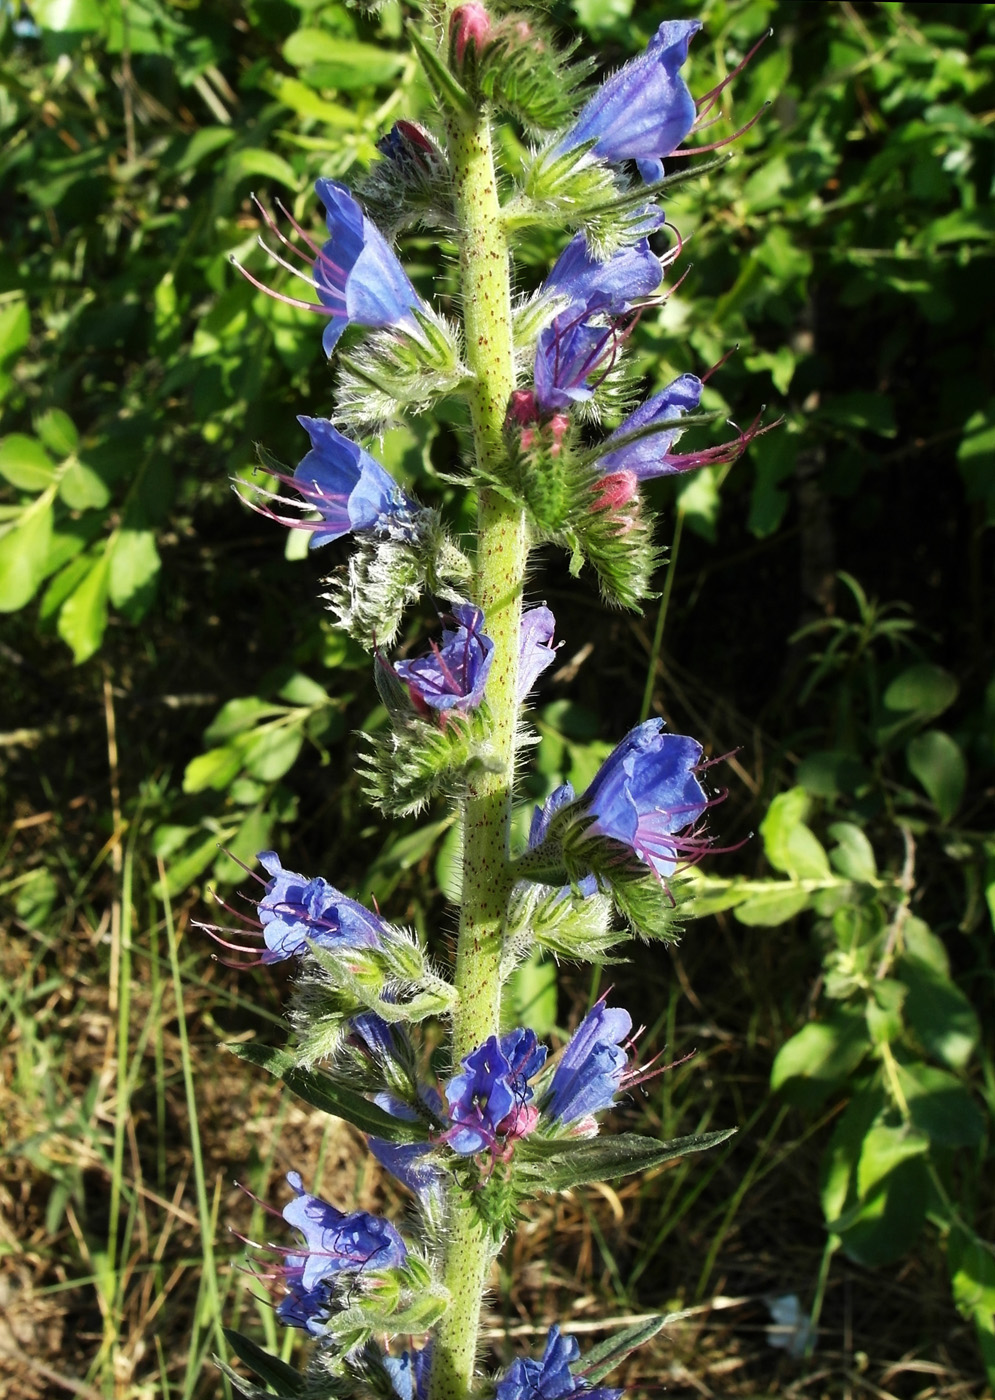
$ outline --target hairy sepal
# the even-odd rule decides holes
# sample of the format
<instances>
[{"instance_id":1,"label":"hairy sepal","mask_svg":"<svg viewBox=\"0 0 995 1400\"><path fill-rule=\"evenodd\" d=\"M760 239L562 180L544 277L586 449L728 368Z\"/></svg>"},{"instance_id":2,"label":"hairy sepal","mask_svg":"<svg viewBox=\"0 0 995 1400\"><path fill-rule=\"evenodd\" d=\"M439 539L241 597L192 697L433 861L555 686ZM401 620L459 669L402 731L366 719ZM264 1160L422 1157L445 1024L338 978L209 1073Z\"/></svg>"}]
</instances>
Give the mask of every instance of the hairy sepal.
<instances>
[{"instance_id":1,"label":"hairy sepal","mask_svg":"<svg viewBox=\"0 0 995 1400\"><path fill-rule=\"evenodd\" d=\"M448 1291L433 1280L429 1265L410 1254L405 1267L377 1272L366 1269L343 1276L341 1282L331 1288L331 1306L340 1308L329 1320L320 1335L323 1347L344 1366L348 1358L356 1357L373 1337L380 1334L405 1334L422 1332L432 1327L445 1312L449 1299ZM329 1369L335 1368L332 1360Z\"/></svg>"},{"instance_id":2,"label":"hairy sepal","mask_svg":"<svg viewBox=\"0 0 995 1400\"><path fill-rule=\"evenodd\" d=\"M613 949L627 936L627 932L612 927L612 900L599 890L588 896L567 886L551 887L547 885L521 883L514 891L510 901L506 924L505 956L502 965L502 978L508 977L520 961L528 957L535 945L541 946L556 957L602 965L620 960L610 956Z\"/></svg>"},{"instance_id":3,"label":"hairy sepal","mask_svg":"<svg viewBox=\"0 0 995 1400\"><path fill-rule=\"evenodd\" d=\"M529 131L537 135L566 125L572 118L578 103L578 92L595 68L592 60L573 61L576 44L564 49L559 47L533 13L527 15L513 12L502 17L495 25L490 38L466 73L467 85L481 104L488 103L510 114Z\"/></svg>"},{"instance_id":4,"label":"hairy sepal","mask_svg":"<svg viewBox=\"0 0 995 1400\"><path fill-rule=\"evenodd\" d=\"M375 436L400 422L405 413L421 414L429 410L438 400L456 391L470 375L462 359L457 327L436 314L416 310L411 313L417 323L417 333L394 327L371 332L352 350L339 356L336 419L350 435Z\"/></svg>"},{"instance_id":5,"label":"hairy sepal","mask_svg":"<svg viewBox=\"0 0 995 1400\"><path fill-rule=\"evenodd\" d=\"M490 720L484 705L467 713L448 711L442 718L398 717L388 732L362 735L365 749L359 766L365 793L371 804L388 815L406 816L418 813L436 796L445 795L458 800L469 778L481 771L499 771L490 746Z\"/></svg>"},{"instance_id":6,"label":"hairy sepal","mask_svg":"<svg viewBox=\"0 0 995 1400\"><path fill-rule=\"evenodd\" d=\"M436 510L424 510L419 517L416 538L360 536L346 564L324 581L329 590L323 596L339 627L370 651L376 646L389 646L397 636L405 610L417 602L424 591L452 602L465 601L472 573L470 562L450 538Z\"/></svg>"}]
</instances>

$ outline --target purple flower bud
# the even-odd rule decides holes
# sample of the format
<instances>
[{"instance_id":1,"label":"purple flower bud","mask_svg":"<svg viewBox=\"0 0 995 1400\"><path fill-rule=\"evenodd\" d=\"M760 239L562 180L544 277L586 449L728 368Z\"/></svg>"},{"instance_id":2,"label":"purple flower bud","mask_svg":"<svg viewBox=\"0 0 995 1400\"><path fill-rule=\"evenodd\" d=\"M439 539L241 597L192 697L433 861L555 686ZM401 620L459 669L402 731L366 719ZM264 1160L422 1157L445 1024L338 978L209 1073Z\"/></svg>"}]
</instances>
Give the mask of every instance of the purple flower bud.
<instances>
[{"instance_id":1,"label":"purple flower bud","mask_svg":"<svg viewBox=\"0 0 995 1400\"><path fill-rule=\"evenodd\" d=\"M587 834L607 836L628 846L664 881L673 874L679 863L699 858L708 844L701 836L679 834L698 821L710 803L694 772L702 754L702 746L691 738L662 732L663 720L653 718L635 727L603 764L578 805L596 818Z\"/></svg>"},{"instance_id":2,"label":"purple flower bud","mask_svg":"<svg viewBox=\"0 0 995 1400\"><path fill-rule=\"evenodd\" d=\"M301 1251L288 1251L282 1271L288 1286L289 1296L279 1305L278 1314L288 1324L314 1330L327 1316L329 1297L328 1286L338 1274L385 1270L404 1266L407 1250L399 1234L389 1222L364 1212L342 1213L322 1199L305 1192L300 1174L291 1171L286 1178L297 1195L282 1211L285 1221L299 1231L304 1238L305 1248Z\"/></svg>"},{"instance_id":3,"label":"purple flower bud","mask_svg":"<svg viewBox=\"0 0 995 1400\"><path fill-rule=\"evenodd\" d=\"M567 1045L553 1075L543 1106L543 1113L567 1125L591 1117L611 1105L620 1087L628 1056L622 1047L632 1029L631 1017L625 1009L607 1007L602 998L586 1016Z\"/></svg>"},{"instance_id":4,"label":"purple flower bud","mask_svg":"<svg viewBox=\"0 0 995 1400\"><path fill-rule=\"evenodd\" d=\"M516 1359L497 1383L494 1400L556 1400L582 1391L586 1400L619 1400L623 1390L602 1387L592 1388L586 1385L582 1378L573 1374L571 1366L580 1359L579 1345L574 1337L562 1335L556 1325L550 1328L545 1349L541 1362L530 1358Z\"/></svg>"},{"instance_id":5,"label":"purple flower bud","mask_svg":"<svg viewBox=\"0 0 995 1400\"><path fill-rule=\"evenodd\" d=\"M617 352L628 331L615 320L629 312L633 302L656 291L663 275L661 264L644 238L632 247L624 248L602 264L591 256L583 234L578 234L568 245L554 267L543 290L554 295L571 297L570 305L556 315L538 337L535 356L535 401L545 414L589 399L595 390L588 381L597 373L603 379L613 366Z\"/></svg>"},{"instance_id":6,"label":"purple flower bud","mask_svg":"<svg viewBox=\"0 0 995 1400\"><path fill-rule=\"evenodd\" d=\"M462 1072L452 1077L445 1087L452 1125L441 1138L459 1155L469 1156L485 1150L499 1151L499 1138L508 1143L533 1131L537 1115L528 1106L534 1095L528 1081L544 1064L546 1048L539 1046L533 1031L518 1029L501 1038L493 1036L462 1060Z\"/></svg>"},{"instance_id":7,"label":"purple flower bud","mask_svg":"<svg viewBox=\"0 0 995 1400\"><path fill-rule=\"evenodd\" d=\"M395 664L394 671L407 686L413 703L425 712L430 708L443 712L452 709L467 711L477 707L482 699L493 656L493 643L482 631L484 616L482 610L467 604L456 604L451 612L457 628L444 630L441 646L434 644L429 655L411 660L402 660Z\"/></svg>"},{"instance_id":8,"label":"purple flower bud","mask_svg":"<svg viewBox=\"0 0 995 1400\"><path fill-rule=\"evenodd\" d=\"M610 317L598 310L591 314L585 306L577 304L558 314L540 334L537 342L534 367L535 400L544 412L569 409L575 404L589 400L600 383L611 372L626 332ZM589 382L596 373L598 377L593 385Z\"/></svg>"},{"instance_id":9,"label":"purple flower bud","mask_svg":"<svg viewBox=\"0 0 995 1400\"><path fill-rule=\"evenodd\" d=\"M541 605L524 612L521 622L518 687L517 696L519 703L523 702L540 676L555 660L557 648L551 644L555 626L555 618L547 607Z\"/></svg>"},{"instance_id":10,"label":"purple flower bud","mask_svg":"<svg viewBox=\"0 0 995 1400\"><path fill-rule=\"evenodd\" d=\"M699 20L675 20L662 23L645 51L606 80L581 111L574 125L552 153L556 157L593 140L593 154L611 163L634 159L644 180L650 182L663 178L663 158L671 154L689 134L696 120L696 105L679 70L686 60L690 40L701 27Z\"/></svg>"},{"instance_id":11,"label":"purple flower bud","mask_svg":"<svg viewBox=\"0 0 995 1400\"><path fill-rule=\"evenodd\" d=\"M321 877L310 878L284 869L275 851L263 851L257 858L271 877L266 886L264 898L258 903L258 914L266 947L261 959L265 964L308 953L310 942L326 948L376 947L380 942L386 927L382 921L359 904L343 895Z\"/></svg>"}]
</instances>

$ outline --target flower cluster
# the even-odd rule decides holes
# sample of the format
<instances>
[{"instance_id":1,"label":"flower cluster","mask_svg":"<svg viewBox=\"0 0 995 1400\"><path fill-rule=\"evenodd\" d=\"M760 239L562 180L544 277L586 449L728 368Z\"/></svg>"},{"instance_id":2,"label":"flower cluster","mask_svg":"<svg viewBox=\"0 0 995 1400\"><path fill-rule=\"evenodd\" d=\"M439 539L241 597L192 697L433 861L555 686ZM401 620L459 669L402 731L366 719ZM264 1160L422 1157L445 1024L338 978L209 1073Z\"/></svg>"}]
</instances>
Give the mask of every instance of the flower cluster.
<instances>
[{"instance_id":1,"label":"flower cluster","mask_svg":"<svg viewBox=\"0 0 995 1400\"><path fill-rule=\"evenodd\" d=\"M310 290L306 298L271 293L322 318L325 355L339 351L336 417L299 416L311 446L292 471L264 457L270 480L249 503L275 521L309 533L311 549L351 537L326 596L339 623L370 648L382 707L363 735L358 769L368 798L385 812L406 817L440 796L450 800L463 855L460 894L446 881L447 897L464 902L453 983L436 971L418 940L326 882L285 868L275 851L260 853L262 893L243 922L251 943L225 943L265 964L296 959L292 1050L255 1056L309 1103L342 1116L364 1134L374 1157L417 1197L418 1246L372 1213L340 1211L289 1175L293 1197L281 1213L300 1241L282 1249L280 1319L322 1339L316 1374L338 1391L401 1400L479 1393L471 1373L480 1280L529 1189L564 1190L708 1145L702 1136L665 1144L634 1134L600 1140L598 1118L654 1069L633 1067L633 1018L601 997L552 1059L531 1027L497 1030L508 977L533 949L600 959L630 930L648 937L672 937L679 871L706 851L703 746L652 718L631 729L579 796L565 782L534 811L524 852L513 807L518 755L530 740L523 708L556 654L554 614L543 604L522 608L532 549L543 544L567 551L571 573L593 567L604 597L631 608L650 595L658 556L642 482L735 458L760 431L756 424L717 446L678 451L684 433L710 419L700 408L709 374L682 373L646 398L625 366L625 344L640 315L661 304L664 279L684 245L658 205L665 167L712 106L721 87L696 103L682 74L699 20L665 20L642 55L607 78L579 111L571 96L589 69L555 54L540 20L473 0L451 7L445 41L411 32L427 80L452 118L433 132L403 118L376 143L381 156L356 196L332 178L315 182L328 233L315 238L279 205L280 220L259 205L271 258ZM465 485L478 492L478 535L463 549L444 521L467 519L448 499L422 507L376 458L375 434L446 396L460 398L450 421L475 437ZM576 1340L551 1327L541 1358L519 1358L487 1385L495 1400L619 1400L622 1391L600 1387L604 1347L583 1368ZM387 240L418 221L459 246L461 285L451 304L469 308L462 331L422 299ZM544 284L514 310L504 241L526 225L571 231ZM492 146L468 135L503 109L536 138L517 191L484 170ZM433 1084L423 1025L446 1028L459 1049ZM409 651L415 604L436 615L442 634L422 652ZM445 1314L446 1332L422 1345L392 1357L375 1337L425 1335Z\"/></svg>"}]
</instances>

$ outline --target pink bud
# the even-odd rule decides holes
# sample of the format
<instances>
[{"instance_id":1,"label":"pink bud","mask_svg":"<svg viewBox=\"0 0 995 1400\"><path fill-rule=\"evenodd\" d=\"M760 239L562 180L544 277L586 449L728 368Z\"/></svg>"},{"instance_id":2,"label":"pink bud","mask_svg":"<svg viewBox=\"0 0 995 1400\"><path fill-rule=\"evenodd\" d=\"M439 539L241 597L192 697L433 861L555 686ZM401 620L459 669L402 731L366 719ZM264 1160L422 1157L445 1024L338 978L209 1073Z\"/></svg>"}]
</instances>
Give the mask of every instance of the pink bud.
<instances>
[{"instance_id":1,"label":"pink bud","mask_svg":"<svg viewBox=\"0 0 995 1400\"><path fill-rule=\"evenodd\" d=\"M472 44L479 52L489 35L491 27L490 18L484 5L475 2L459 5L453 10L450 22L450 40L453 45L456 61L462 66L468 44Z\"/></svg>"},{"instance_id":2,"label":"pink bud","mask_svg":"<svg viewBox=\"0 0 995 1400\"><path fill-rule=\"evenodd\" d=\"M513 423L526 427L538 421L538 412L535 397L531 390L516 390L511 394L505 422L507 426Z\"/></svg>"},{"instance_id":3,"label":"pink bud","mask_svg":"<svg viewBox=\"0 0 995 1400\"><path fill-rule=\"evenodd\" d=\"M559 455L564 437L570 426L570 420L567 414L559 412L554 414L549 421L548 428L551 439L550 457L555 459Z\"/></svg>"},{"instance_id":4,"label":"pink bud","mask_svg":"<svg viewBox=\"0 0 995 1400\"><path fill-rule=\"evenodd\" d=\"M594 510L616 510L632 501L638 494L638 479L634 472L627 470L621 470L602 477L591 486L591 492L595 499Z\"/></svg>"}]
</instances>

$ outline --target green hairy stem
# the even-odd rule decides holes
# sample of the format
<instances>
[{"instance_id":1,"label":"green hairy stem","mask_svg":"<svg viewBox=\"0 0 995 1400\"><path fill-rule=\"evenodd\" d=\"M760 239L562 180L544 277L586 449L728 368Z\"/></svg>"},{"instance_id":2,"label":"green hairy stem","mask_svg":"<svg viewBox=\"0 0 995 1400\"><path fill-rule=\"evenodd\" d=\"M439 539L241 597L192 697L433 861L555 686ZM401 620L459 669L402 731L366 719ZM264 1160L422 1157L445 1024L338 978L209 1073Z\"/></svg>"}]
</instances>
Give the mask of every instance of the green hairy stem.
<instances>
[{"instance_id":1,"label":"green hairy stem","mask_svg":"<svg viewBox=\"0 0 995 1400\"><path fill-rule=\"evenodd\" d=\"M494 653L485 696L492 719L491 765L472 782L464 807L463 892L456 966L452 1050L454 1064L498 1030L500 992L499 971L503 925L512 878L509 866L508 836L512 802L522 590L528 551L524 511L486 489L479 497L474 598L484 610ZM504 454L502 426L514 383L509 261L498 198L489 123L484 119L451 119L450 148L460 233L460 264L467 360L474 377L469 395L475 455L480 468L499 470ZM492 1252L471 1200L452 1183L444 1280L452 1298L434 1342L430 1400L464 1400L471 1390L482 1296Z\"/></svg>"}]
</instances>

